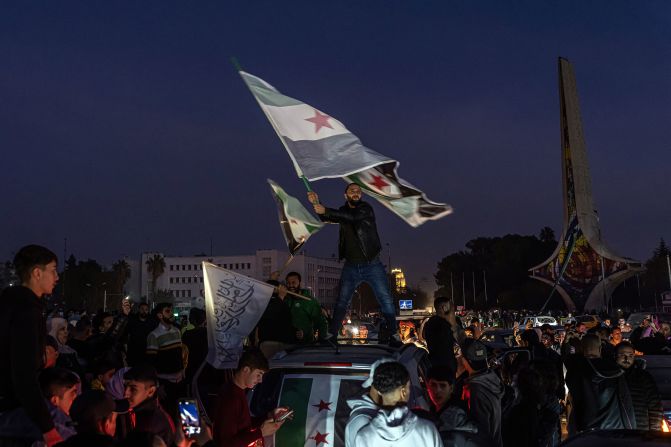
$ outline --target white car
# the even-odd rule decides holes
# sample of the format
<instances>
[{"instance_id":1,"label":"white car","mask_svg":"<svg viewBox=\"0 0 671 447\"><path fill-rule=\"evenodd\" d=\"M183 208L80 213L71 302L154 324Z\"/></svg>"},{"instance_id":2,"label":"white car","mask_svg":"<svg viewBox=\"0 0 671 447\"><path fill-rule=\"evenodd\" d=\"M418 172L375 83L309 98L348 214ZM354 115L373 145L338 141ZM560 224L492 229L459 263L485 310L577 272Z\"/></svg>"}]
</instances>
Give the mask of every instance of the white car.
<instances>
[{"instance_id":1,"label":"white car","mask_svg":"<svg viewBox=\"0 0 671 447\"><path fill-rule=\"evenodd\" d=\"M265 439L265 446L282 447L292 447L298 445L344 445L344 431L350 412L347 399L362 396L367 390L362 388L362 384L369 376L372 363L383 357L392 357L407 367L410 376L411 388L408 404L413 408L428 410L428 399L423 385L429 365L426 351L410 344L397 349L377 344L375 345L303 346L278 353L269 362L270 370L264 374L262 383L258 384L248 395L250 411L254 417L264 417L269 411L279 406L287 406L295 411L293 419L284 423L283 427L274 435ZM194 396L200 403L202 408L208 409L213 388L205 383L198 383L202 369L194 380Z\"/></svg>"},{"instance_id":2,"label":"white car","mask_svg":"<svg viewBox=\"0 0 671 447\"><path fill-rule=\"evenodd\" d=\"M539 327L545 324L548 324L554 326L558 324L555 318L550 316L537 316L535 317L525 317L520 323L520 328L526 327L527 323L531 321L534 327Z\"/></svg>"}]
</instances>

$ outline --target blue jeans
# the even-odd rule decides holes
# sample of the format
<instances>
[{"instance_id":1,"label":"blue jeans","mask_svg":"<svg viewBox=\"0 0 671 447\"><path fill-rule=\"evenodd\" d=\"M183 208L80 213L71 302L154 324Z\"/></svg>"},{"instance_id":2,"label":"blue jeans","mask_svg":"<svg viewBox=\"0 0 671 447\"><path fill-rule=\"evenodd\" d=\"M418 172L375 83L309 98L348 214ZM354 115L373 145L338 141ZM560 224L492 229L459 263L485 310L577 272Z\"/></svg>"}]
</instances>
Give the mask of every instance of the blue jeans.
<instances>
[{"instance_id":1,"label":"blue jeans","mask_svg":"<svg viewBox=\"0 0 671 447\"><path fill-rule=\"evenodd\" d=\"M340 293L334 309L333 317L330 328L330 332L336 336L341 328L342 322L357 286L363 282L368 283L372 288L377 300L380 305L381 311L387 323L388 330L395 334L398 328L395 316L395 309L389 289L389 280L382 264L378 258L368 263L363 263L357 264L346 262L343 268L340 280Z\"/></svg>"}]
</instances>

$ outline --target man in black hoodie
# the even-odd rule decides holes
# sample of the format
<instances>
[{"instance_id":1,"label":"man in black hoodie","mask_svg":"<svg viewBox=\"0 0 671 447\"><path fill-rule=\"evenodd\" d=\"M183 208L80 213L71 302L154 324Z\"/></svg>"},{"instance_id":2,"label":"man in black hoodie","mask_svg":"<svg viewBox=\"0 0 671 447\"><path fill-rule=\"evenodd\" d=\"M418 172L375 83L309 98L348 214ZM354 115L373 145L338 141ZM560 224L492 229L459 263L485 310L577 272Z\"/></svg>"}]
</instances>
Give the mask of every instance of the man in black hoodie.
<instances>
[{"instance_id":1,"label":"man in black hoodie","mask_svg":"<svg viewBox=\"0 0 671 447\"><path fill-rule=\"evenodd\" d=\"M25 439L26 434L32 432L35 426L43 433L43 440L49 447L62 440L55 428L45 400L38 383L38 371L43 367L46 344L46 323L43 313L42 296L51 294L58 279L56 255L46 248L36 245L22 247L14 258L14 266L22 284L3 290L0 300L3 304L3 310L0 314L0 358L7 362L5 367L0 368L0 443L4 440L12 440L15 445L30 445L37 439Z\"/></svg>"},{"instance_id":2,"label":"man in black hoodie","mask_svg":"<svg viewBox=\"0 0 671 447\"><path fill-rule=\"evenodd\" d=\"M573 409L569 416L568 427L570 435L589 429L636 429L636 422L631 397L624 376L623 372L614 360L601 358L601 340L597 335L587 334L581 339L582 355L576 354L570 354L564 360L567 371L566 376L566 383L570 392Z\"/></svg>"}]
</instances>

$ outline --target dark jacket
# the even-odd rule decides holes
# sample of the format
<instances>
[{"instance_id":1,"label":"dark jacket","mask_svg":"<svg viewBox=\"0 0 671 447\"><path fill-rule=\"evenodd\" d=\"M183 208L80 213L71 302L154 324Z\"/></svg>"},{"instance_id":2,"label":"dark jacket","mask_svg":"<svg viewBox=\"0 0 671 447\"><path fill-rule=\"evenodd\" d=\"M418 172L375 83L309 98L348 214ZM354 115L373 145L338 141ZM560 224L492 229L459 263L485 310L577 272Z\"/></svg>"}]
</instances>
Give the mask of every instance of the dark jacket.
<instances>
[{"instance_id":1,"label":"dark jacket","mask_svg":"<svg viewBox=\"0 0 671 447\"><path fill-rule=\"evenodd\" d=\"M637 361L632 366L625 371L624 376L629 389L636 419L636 428L642 430L652 430L657 431L661 430L662 412L662 407L660 394L653 378Z\"/></svg>"},{"instance_id":2,"label":"dark jacket","mask_svg":"<svg viewBox=\"0 0 671 447\"><path fill-rule=\"evenodd\" d=\"M43 366L46 340L46 321L43 315L43 305L39 298L28 288L21 286L6 288L0 297L3 309L0 313L0 356L5 364L0 370L0 413L20 407L24 408L25 412L43 433L52 429L54 425L45 400L41 393L37 378L38 372Z\"/></svg>"},{"instance_id":3,"label":"dark jacket","mask_svg":"<svg viewBox=\"0 0 671 447\"><path fill-rule=\"evenodd\" d=\"M467 403L471 418L476 424L478 428L478 432L483 435L489 435L495 446L502 446L501 430L502 416L501 401L504 394L504 387L498 376L492 371L482 371L467 377L464 382L462 394L462 399Z\"/></svg>"},{"instance_id":4,"label":"dark jacket","mask_svg":"<svg viewBox=\"0 0 671 447\"><path fill-rule=\"evenodd\" d=\"M624 373L613 360L600 358L592 358L588 359L580 355L571 355L565 359L566 372L566 383L572 397L573 409L569 417L569 434L594 428L601 429L636 429L636 423L630 394L624 378Z\"/></svg>"},{"instance_id":5,"label":"dark jacket","mask_svg":"<svg viewBox=\"0 0 671 447\"><path fill-rule=\"evenodd\" d=\"M168 446L172 445L175 439L175 426L172 420L165 410L161 406L157 398L153 397L146 400L133 409L135 416L135 425L134 430L151 433L161 437Z\"/></svg>"},{"instance_id":6,"label":"dark jacket","mask_svg":"<svg viewBox=\"0 0 671 447\"><path fill-rule=\"evenodd\" d=\"M457 368L454 352L454 346L455 342L450 323L440 316L432 316L425 324L423 330L423 336L426 341L429 354L429 359L432 365L446 365L456 372Z\"/></svg>"},{"instance_id":7,"label":"dark jacket","mask_svg":"<svg viewBox=\"0 0 671 447\"><path fill-rule=\"evenodd\" d=\"M206 357L208 352L208 347L207 328L202 326L189 330L185 331L182 337L182 342L188 349L188 360L185 372L187 383L191 383L192 379Z\"/></svg>"},{"instance_id":8,"label":"dark jacket","mask_svg":"<svg viewBox=\"0 0 671 447\"><path fill-rule=\"evenodd\" d=\"M293 343L296 341L295 336L296 331L291 322L292 321L291 312L287 302L274 295L269 301L268 305L261 318L258 324L258 342L269 341L276 341L286 343Z\"/></svg>"},{"instance_id":9,"label":"dark jacket","mask_svg":"<svg viewBox=\"0 0 671 447\"><path fill-rule=\"evenodd\" d=\"M339 239L339 259L345 259L345 232L343 228L344 225L351 225L357 236L357 240L363 254L368 261L375 259L381 250L381 245L377 231L374 212L372 207L366 203L361 201L353 208L346 204L341 207L337 210L330 208L326 208L325 214L320 215L321 220L327 222L340 224Z\"/></svg>"},{"instance_id":10,"label":"dark jacket","mask_svg":"<svg viewBox=\"0 0 671 447\"><path fill-rule=\"evenodd\" d=\"M134 366L146 361L146 352L147 336L155 329L158 324L157 320L148 316L146 320L142 321L137 314L129 316L127 329L128 339L127 358L129 365Z\"/></svg>"},{"instance_id":11,"label":"dark jacket","mask_svg":"<svg viewBox=\"0 0 671 447\"><path fill-rule=\"evenodd\" d=\"M80 433L82 434L77 434L71 437L66 441L56 444L56 447L113 447L118 445L111 436L95 433Z\"/></svg>"}]
</instances>

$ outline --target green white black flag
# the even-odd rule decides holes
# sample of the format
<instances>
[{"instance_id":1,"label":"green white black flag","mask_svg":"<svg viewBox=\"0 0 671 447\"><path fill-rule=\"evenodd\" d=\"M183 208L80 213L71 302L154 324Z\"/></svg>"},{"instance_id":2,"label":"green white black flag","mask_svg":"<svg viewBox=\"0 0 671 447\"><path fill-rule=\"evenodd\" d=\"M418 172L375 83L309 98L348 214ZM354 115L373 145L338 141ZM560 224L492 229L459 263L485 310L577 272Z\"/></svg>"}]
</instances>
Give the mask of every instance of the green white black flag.
<instances>
[{"instance_id":1,"label":"green white black flag","mask_svg":"<svg viewBox=\"0 0 671 447\"><path fill-rule=\"evenodd\" d=\"M291 255L295 255L311 235L315 233L325 225L322 222L313 217L297 199L289 195L278 185L273 181L268 178L268 183L270 184L273 196L277 204L280 225L286 242Z\"/></svg>"},{"instance_id":2,"label":"green white black flag","mask_svg":"<svg viewBox=\"0 0 671 447\"><path fill-rule=\"evenodd\" d=\"M401 179L397 175L398 162L367 147L337 119L307 104L283 94L263 80L246 72L240 71L241 75L282 141L290 157L299 176L305 176L310 182L326 178L342 178L346 181L359 183L364 192L381 202L385 206L397 214L413 227L420 225L426 221L438 219L453 212L450 205L430 201L423 192Z\"/></svg>"}]
</instances>

